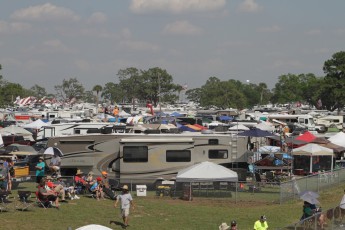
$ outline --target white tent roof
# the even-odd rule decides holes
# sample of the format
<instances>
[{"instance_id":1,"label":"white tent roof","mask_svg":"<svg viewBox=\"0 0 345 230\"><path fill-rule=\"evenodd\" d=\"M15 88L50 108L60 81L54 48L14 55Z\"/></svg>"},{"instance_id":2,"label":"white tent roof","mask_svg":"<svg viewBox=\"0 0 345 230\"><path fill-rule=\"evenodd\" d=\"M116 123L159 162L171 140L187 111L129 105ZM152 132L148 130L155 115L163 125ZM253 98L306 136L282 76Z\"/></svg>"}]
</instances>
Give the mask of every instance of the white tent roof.
<instances>
[{"instance_id":1,"label":"white tent roof","mask_svg":"<svg viewBox=\"0 0 345 230\"><path fill-rule=\"evenodd\" d=\"M241 131L245 130L249 130L249 128L241 124L236 125L234 126L229 128L228 130L236 131L237 130L243 130Z\"/></svg>"},{"instance_id":2,"label":"white tent roof","mask_svg":"<svg viewBox=\"0 0 345 230\"><path fill-rule=\"evenodd\" d=\"M31 123L27 124L26 124L22 127L24 128L39 129L43 126L45 126L48 124L44 122L40 119L37 120Z\"/></svg>"},{"instance_id":3,"label":"white tent roof","mask_svg":"<svg viewBox=\"0 0 345 230\"><path fill-rule=\"evenodd\" d=\"M3 146L4 142L3 144L3 140L1 134L0 135L0 147Z\"/></svg>"},{"instance_id":4,"label":"white tent roof","mask_svg":"<svg viewBox=\"0 0 345 230\"><path fill-rule=\"evenodd\" d=\"M316 156L321 156L328 155L333 156L333 150L329 148L324 147L317 144L311 143L295 149L293 149L293 155L297 155Z\"/></svg>"},{"instance_id":5,"label":"white tent roof","mask_svg":"<svg viewBox=\"0 0 345 230\"><path fill-rule=\"evenodd\" d=\"M256 125L255 126L255 127L261 129L261 130L270 131L274 131L275 129L275 127L271 125L269 125L265 123L260 123Z\"/></svg>"},{"instance_id":6,"label":"white tent roof","mask_svg":"<svg viewBox=\"0 0 345 230\"><path fill-rule=\"evenodd\" d=\"M202 181L206 182L217 181L238 181L238 177L237 173L225 167L211 162L206 161L195 165L193 165L178 172L176 179L177 182L198 182Z\"/></svg>"},{"instance_id":7,"label":"white tent roof","mask_svg":"<svg viewBox=\"0 0 345 230\"><path fill-rule=\"evenodd\" d=\"M119 116L122 117L128 117L132 115L128 113L126 113L126 112L122 110L122 111L119 112Z\"/></svg>"},{"instance_id":8,"label":"white tent roof","mask_svg":"<svg viewBox=\"0 0 345 230\"><path fill-rule=\"evenodd\" d=\"M25 136L29 136L31 135L32 137L32 133L28 131L23 128L15 126L10 126L0 129L0 134L4 135L2 136L8 135L12 135L17 134Z\"/></svg>"},{"instance_id":9,"label":"white tent roof","mask_svg":"<svg viewBox=\"0 0 345 230\"><path fill-rule=\"evenodd\" d=\"M328 139L331 143L344 147L345 147L345 133L343 133L342 131L338 133Z\"/></svg>"}]
</instances>

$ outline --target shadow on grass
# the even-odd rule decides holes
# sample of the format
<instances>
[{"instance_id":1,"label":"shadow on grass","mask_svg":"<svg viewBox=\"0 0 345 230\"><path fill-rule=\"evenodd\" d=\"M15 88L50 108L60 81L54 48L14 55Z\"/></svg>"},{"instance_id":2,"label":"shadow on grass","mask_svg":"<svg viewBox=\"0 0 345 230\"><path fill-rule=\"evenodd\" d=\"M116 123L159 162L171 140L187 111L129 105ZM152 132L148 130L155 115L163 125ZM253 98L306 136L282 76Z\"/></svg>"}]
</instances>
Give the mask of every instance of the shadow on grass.
<instances>
[{"instance_id":1,"label":"shadow on grass","mask_svg":"<svg viewBox=\"0 0 345 230\"><path fill-rule=\"evenodd\" d=\"M127 227L121 222L117 221L110 221L110 224L114 224L118 226L122 226L120 227L125 228Z\"/></svg>"}]
</instances>

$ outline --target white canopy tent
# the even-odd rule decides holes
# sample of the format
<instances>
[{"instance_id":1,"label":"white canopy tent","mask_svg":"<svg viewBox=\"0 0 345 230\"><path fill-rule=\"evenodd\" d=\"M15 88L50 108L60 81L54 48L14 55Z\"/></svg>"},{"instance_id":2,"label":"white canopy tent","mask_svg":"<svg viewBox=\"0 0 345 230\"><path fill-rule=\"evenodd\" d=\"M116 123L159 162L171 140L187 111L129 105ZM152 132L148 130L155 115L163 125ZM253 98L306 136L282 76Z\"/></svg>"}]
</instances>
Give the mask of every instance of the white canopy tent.
<instances>
[{"instance_id":1,"label":"white canopy tent","mask_svg":"<svg viewBox=\"0 0 345 230\"><path fill-rule=\"evenodd\" d=\"M330 156L331 158L331 170L333 170L333 159L334 153L332 149L321 146L317 144L311 143L295 149L294 148L292 153L294 157L295 156L309 156L310 158L310 173L314 172L313 171L313 157L318 156Z\"/></svg>"},{"instance_id":2,"label":"white canopy tent","mask_svg":"<svg viewBox=\"0 0 345 230\"><path fill-rule=\"evenodd\" d=\"M235 172L225 167L212 162L205 161L189 167L184 169L179 172L178 173L176 177L176 182L210 182L219 181L226 182L224 181L230 182L234 182L238 181L238 177L237 172Z\"/></svg>"},{"instance_id":3,"label":"white canopy tent","mask_svg":"<svg viewBox=\"0 0 345 230\"><path fill-rule=\"evenodd\" d=\"M271 131L271 132L275 130L275 127L272 125L267 124L269 123L264 122L262 123L258 123L260 124L255 125L255 127L260 129L263 130L267 131Z\"/></svg>"},{"instance_id":4,"label":"white canopy tent","mask_svg":"<svg viewBox=\"0 0 345 230\"><path fill-rule=\"evenodd\" d=\"M344 147L345 147L345 133L341 131L341 132L338 133L328 139L331 143Z\"/></svg>"},{"instance_id":5,"label":"white canopy tent","mask_svg":"<svg viewBox=\"0 0 345 230\"><path fill-rule=\"evenodd\" d=\"M40 119L37 120L28 124L26 124L22 127L24 128L37 129L41 129L43 125L44 126L47 126L47 123L44 122Z\"/></svg>"}]
</instances>

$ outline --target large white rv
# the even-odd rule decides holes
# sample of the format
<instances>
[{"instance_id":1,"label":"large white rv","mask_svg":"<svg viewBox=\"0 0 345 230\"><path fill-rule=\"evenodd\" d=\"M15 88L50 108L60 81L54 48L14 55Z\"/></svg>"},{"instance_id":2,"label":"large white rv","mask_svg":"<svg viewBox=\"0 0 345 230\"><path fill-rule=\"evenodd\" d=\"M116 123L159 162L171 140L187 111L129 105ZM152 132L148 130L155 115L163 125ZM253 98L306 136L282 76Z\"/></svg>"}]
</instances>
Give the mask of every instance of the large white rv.
<instances>
[{"instance_id":1,"label":"large white rv","mask_svg":"<svg viewBox=\"0 0 345 230\"><path fill-rule=\"evenodd\" d=\"M210 161L230 167L236 168L247 163L247 158L246 154L247 146L247 137L240 137L223 134L181 133L183 134L134 134L125 133L121 134L100 134L76 135L65 137L53 137L48 140L47 146L57 146L65 154L62 158L62 168L63 174L73 174L78 168L85 172L92 171L98 175L103 171L108 171L112 177L120 178L121 182L133 180L151 182L160 177L168 179L176 175L178 171L191 165L205 161Z\"/></svg>"},{"instance_id":2,"label":"large white rv","mask_svg":"<svg viewBox=\"0 0 345 230\"><path fill-rule=\"evenodd\" d=\"M296 124L303 127L308 129L310 131L315 131L315 125L313 117L310 115L306 115L298 114L294 115L288 114L271 114L267 116L268 121L273 122L274 122L274 120L288 124Z\"/></svg>"}]
</instances>

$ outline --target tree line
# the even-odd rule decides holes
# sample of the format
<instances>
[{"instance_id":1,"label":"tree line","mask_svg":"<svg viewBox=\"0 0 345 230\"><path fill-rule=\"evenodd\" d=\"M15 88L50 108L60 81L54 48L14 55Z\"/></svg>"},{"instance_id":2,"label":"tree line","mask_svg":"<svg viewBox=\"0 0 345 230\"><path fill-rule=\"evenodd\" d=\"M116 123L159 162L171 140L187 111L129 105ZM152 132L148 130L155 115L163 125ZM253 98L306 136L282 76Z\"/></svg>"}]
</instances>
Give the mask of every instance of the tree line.
<instances>
[{"instance_id":1,"label":"tree line","mask_svg":"<svg viewBox=\"0 0 345 230\"><path fill-rule=\"evenodd\" d=\"M331 111L344 109L345 101L345 51L341 51L333 54L331 58L325 61L323 66L324 76L316 76L312 73L292 74L290 73L279 76L274 88L270 90L264 82L257 84L231 79L223 81L214 76L210 77L200 88L194 88L190 89L185 92L188 100L198 103L200 106L208 108L215 107L220 109L233 108L241 109L270 103L277 104L282 104L300 102L315 106L320 109L326 109ZM63 80L61 85L54 86L55 94L48 94L44 87L37 85L37 84L28 89L17 83L13 83L6 80L0 75L0 107L12 106L14 99L18 96L22 97L33 96L37 98L47 97L48 98L55 98L60 101L81 100L85 102L93 102L98 104L101 95L102 102L115 103L135 103L133 102L145 103L149 102L156 105L160 102L173 104L178 102L180 94L184 89L180 84L175 84L171 75L165 70L158 67L142 70L134 67L118 70L117 77L119 83L109 82L104 85L95 85L92 89L86 90L83 85L76 77ZM2 67L0 63L0 72Z\"/></svg>"}]
</instances>

